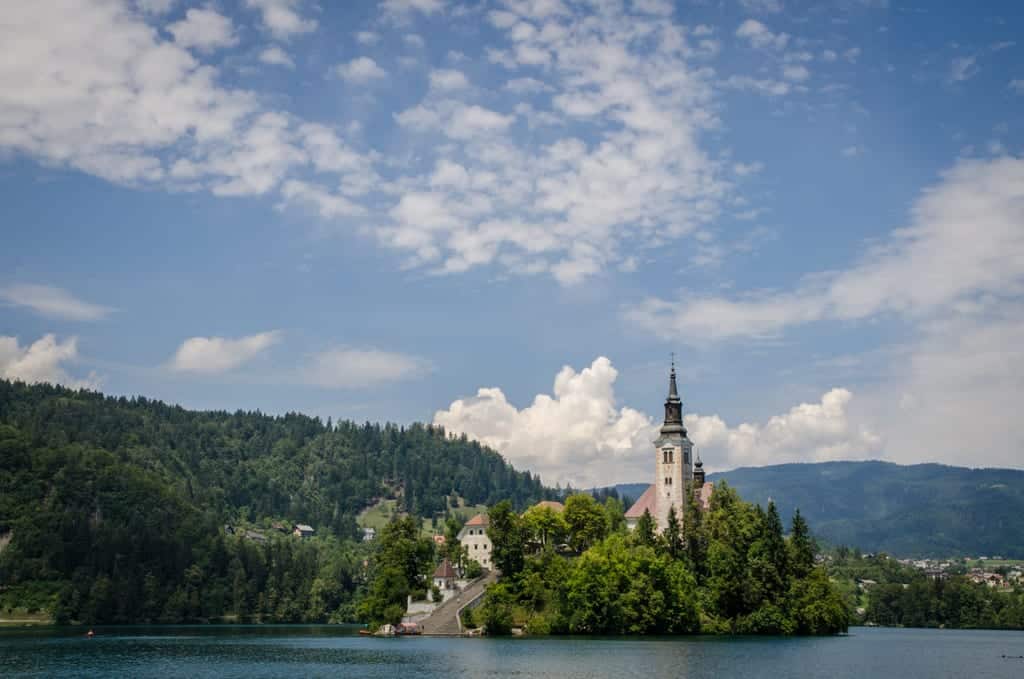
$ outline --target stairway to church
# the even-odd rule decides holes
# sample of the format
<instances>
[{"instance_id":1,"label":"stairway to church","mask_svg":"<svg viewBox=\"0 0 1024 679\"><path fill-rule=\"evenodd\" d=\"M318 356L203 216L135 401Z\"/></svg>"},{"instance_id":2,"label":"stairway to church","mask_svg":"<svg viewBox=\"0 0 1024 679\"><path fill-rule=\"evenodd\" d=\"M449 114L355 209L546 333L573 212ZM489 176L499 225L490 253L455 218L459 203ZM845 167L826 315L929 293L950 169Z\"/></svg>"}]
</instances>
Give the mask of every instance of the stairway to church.
<instances>
[{"instance_id":1,"label":"stairway to church","mask_svg":"<svg viewBox=\"0 0 1024 679\"><path fill-rule=\"evenodd\" d=\"M470 604L483 595L487 586L497 581L496 571L492 571L473 581L463 590L437 607L428 617L419 622L419 629L423 635L434 636L456 636L462 633L458 620L457 614L462 607Z\"/></svg>"}]
</instances>

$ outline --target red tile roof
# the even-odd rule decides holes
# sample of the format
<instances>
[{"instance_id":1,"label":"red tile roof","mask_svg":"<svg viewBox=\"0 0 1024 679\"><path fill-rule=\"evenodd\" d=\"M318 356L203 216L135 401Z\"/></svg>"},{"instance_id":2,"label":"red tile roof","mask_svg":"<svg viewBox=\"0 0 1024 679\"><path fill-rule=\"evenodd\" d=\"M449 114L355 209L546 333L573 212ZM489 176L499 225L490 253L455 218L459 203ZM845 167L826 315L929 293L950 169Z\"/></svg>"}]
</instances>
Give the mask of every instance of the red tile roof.
<instances>
[{"instance_id":1,"label":"red tile roof","mask_svg":"<svg viewBox=\"0 0 1024 679\"><path fill-rule=\"evenodd\" d=\"M625 514L625 518L640 518L643 514L645 510L654 515L655 511L656 491L653 483L644 492L634 504L629 509Z\"/></svg>"},{"instance_id":2,"label":"red tile roof","mask_svg":"<svg viewBox=\"0 0 1024 679\"><path fill-rule=\"evenodd\" d=\"M457 576L448 558L445 558L436 568L433 574L433 578L453 578Z\"/></svg>"},{"instance_id":3,"label":"red tile roof","mask_svg":"<svg viewBox=\"0 0 1024 679\"><path fill-rule=\"evenodd\" d=\"M481 513L476 515L466 522L465 526L489 526L489 518L487 514Z\"/></svg>"}]
</instances>

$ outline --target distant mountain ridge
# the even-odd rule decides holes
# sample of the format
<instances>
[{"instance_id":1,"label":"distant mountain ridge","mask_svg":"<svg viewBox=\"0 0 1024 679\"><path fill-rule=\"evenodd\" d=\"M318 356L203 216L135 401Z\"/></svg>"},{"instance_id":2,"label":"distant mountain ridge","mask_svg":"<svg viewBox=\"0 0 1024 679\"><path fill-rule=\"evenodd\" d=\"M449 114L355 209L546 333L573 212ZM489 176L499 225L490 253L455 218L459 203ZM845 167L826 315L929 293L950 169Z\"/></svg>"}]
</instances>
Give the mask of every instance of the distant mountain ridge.
<instances>
[{"instance_id":1,"label":"distant mountain ridge","mask_svg":"<svg viewBox=\"0 0 1024 679\"><path fill-rule=\"evenodd\" d=\"M974 555L1000 555L1009 558L1024 558L1024 470L988 468L974 469L936 464L901 465L880 461L790 464L742 468L708 475L710 481L726 480L746 500L764 505L771 497L786 522L798 507L819 538L836 545L845 544L871 552L883 551L903 557ZM635 499L647 484L617 484L618 493Z\"/></svg>"}]
</instances>

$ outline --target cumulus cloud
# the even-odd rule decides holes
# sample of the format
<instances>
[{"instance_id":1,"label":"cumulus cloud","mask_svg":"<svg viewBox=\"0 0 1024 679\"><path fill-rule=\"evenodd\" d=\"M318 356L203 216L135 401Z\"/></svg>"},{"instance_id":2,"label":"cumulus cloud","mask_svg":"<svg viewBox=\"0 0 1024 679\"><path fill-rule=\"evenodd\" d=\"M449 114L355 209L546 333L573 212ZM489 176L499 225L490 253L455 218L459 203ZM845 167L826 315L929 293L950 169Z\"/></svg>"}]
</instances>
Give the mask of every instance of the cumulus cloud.
<instances>
[{"instance_id":1,"label":"cumulus cloud","mask_svg":"<svg viewBox=\"0 0 1024 679\"><path fill-rule=\"evenodd\" d=\"M785 33L774 33L762 22L752 19L747 19L737 29L736 36L745 40L754 48L763 49L782 50L789 44L790 36Z\"/></svg>"},{"instance_id":2,"label":"cumulus cloud","mask_svg":"<svg viewBox=\"0 0 1024 679\"><path fill-rule=\"evenodd\" d=\"M347 63L336 66L335 71L337 75L347 81L355 83L365 83L377 79L383 78L387 76L387 72L382 68L371 58L363 56L354 59Z\"/></svg>"},{"instance_id":3,"label":"cumulus cloud","mask_svg":"<svg viewBox=\"0 0 1024 679\"><path fill-rule=\"evenodd\" d=\"M302 372L302 382L326 388L362 388L419 377L428 373L433 368L429 362L419 357L376 349L364 349L345 347L338 347L315 354Z\"/></svg>"},{"instance_id":4,"label":"cumulus cloud","mask_svg":"<svg viewBox=\"0 0 1024 679\"><path fill-rule=\"evenodd\" d=\"M465 434L499 451L516 466L540 474L547 484L571 482L577 488L650 479L653 469L653 444L660 423L643 412L617 404L613 386L618 374L609 359L601 356L579 373L567 365L556 376L552 394L538 394L531 404L521 409L510 403L499 387L480 388L474 397L457 400L435 414L433 422L454 433ZM691 438L709 469L718 470L748 465L763 465L785 462L878 457L882 439L850 415L849 405L853 397L849 390L838 388L826 392L818 403L802 403L764 423L746 423L730 426L718 415L687 414L684 419Z\"/></svg>"},{"instance_id":5,"label":"cumulus cloud","mask_svg":"<svg viewBox=\"0 0 1024 679\"><path fill-rule=\"evenodd\" d=\"M910 226L893 232L886 242L867 251L860 261L847 270L808 276L805 282L791 291L755 294L736 298L692 295L681 301L651 298L625 313L629 319L658 334L687 341L773 335L789 326L827 319L856 320L883 313L899 313L915 318L992 298L1010 298L1024 291L1024 196L1024 159L1006 156L989 160L962 160L945 173L941 182L925 191L912 207Z\"/></svg>"},{"instance_id":6,"label":"cumulus cloud","mask_svg":"<svg viewBox=\"0 0 1024 679\"><path fill-rule=\"evenodd\" d=\"M277 331L269 331L235 339L220 337L193 337L185 340L177 350L171 361L171 369L180 372L211 375L225 373L235 369L261 355L280 340L281 333Z\"/></svg>"},{"instance_id":7,"label":"cumulus cloud","mask_svg":"<svg viewBox=\"0 0 1024 679\"><path fill-rule=\"evenodd\" d=\"M854 395L844 388L834 388L823 395L819 403L801 403L784 414L773 416L765 424L743 423L731 427L718 415L689 414L683 417L690 437L709 469L719 470L744 466L759 466L792 462L815 462L840 459L860 459L877 458L882 451L882 439L866 426L852 421L847 408Z\"/></svg>"},{"instance_id":8,"label":"cumulus cloud","mask_svg":"<svg viewBox=\"0 0 1024 679\"><path fill-rule=\"evenodd\" d=\"M609 359L600 356L588 367L579 372L568 366L563 367L555 379L552 395L538 394L529 406L519 409L509 402L499 387L480 388L475 397L456 400L446 409L436 412L433 422L452 432L467 435L499 451L518 468L539 473L547 484L571 482L574 486L585 487L615 483L649 476L648 464L655 428L650 417L634 409L616 406L614 383L618 374Z\"/></svg>"},{"instance_id":9,"label":"cumulus cloud","mask_svg":"<svg viewBox=\"0 0 1024 679\"><path fill-rule=\"evenodd\" d=\"M200 9L192 8L187 11L184 19L168 25L167 29L174 37L175 42L185 48L195 48L206 51L236 45L238 41L231 22L228 18L211 9Z\"/></svg>"},{"instance_id":10,"label":"cumulus cloud","mask_svg":"<svg viewBox=\"0 0 1024 679\"><path fill-rule=\"evenodd\" d=\"M288 68L294 68L294 62L288 53L278 46L272 46L262 51L259 57L260 61L266 64L284 66Z\"/></svg>"},{"instance_id":11,"label":"cumulus cloud","mask_svg":"<svg viewBox=\"0 0 1024 679\"><path fill-rule=\"evenodd\" d=\"M279 39L286 40L296 35L312 32L317 29L317 22L313 19L303 17L298 11L303 0L246 0L246 5L250 8L260 12L264 28Z\"/></svg>"},{"instance_id":12,"label":"cumulus cloud","mask_svg":"<svg viewBox=\"0 0 1024 679\"><path fill-rule=\"evenodd\" d=\"M77 298L65 290L53 286L29 284L18 284L0 288L0 300L14 306L25 307L44 316L75 321L94 321L103 319L112 313L113 309L87 302Z\"/></svg>"},{"instance_id":13,"label":"cumulus cloud","mask_svg":"<svg viewBox=\"0 0 1024 679\"><path fill-rule=\"evenodd\" d=\"M0 336L0 377L32 383L44 382L62 385L73 388L97 388L100 381L93 372L87 378L76 378L67 374L64 369L64 364L78 359L77 338L71 337L60 343L53 334L47 334L26 347L21 347L16 337Z\"/></svg>"},{"instance_id":14,"label":"cumulus cloud","mask_svg":"<svg viewBox=\"0 0 1024 679\"><path fill-rule=\"evenodd\" d=\"M434 69L429 76L429 80L431 88L444 91L450 91L463 89L469 86L469 82L462 72L454 69Z\"/></svg>"}]
</instances>

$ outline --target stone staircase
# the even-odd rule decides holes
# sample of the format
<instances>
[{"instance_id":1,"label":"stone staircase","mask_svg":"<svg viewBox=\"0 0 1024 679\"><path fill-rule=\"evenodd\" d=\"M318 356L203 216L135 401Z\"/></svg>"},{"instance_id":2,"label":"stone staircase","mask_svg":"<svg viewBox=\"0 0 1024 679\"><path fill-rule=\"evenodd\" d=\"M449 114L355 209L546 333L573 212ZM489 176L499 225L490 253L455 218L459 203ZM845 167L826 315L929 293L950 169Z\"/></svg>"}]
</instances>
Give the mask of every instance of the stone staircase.
<instances>
[{"instance_id":1,"label":"stone staircase","mask_svg":"<svg viewBox=\"0 0 1024 679\"><path fill-rule=\"evenodd\" d=\"M459 636L462 632L458 618L459 610L470 604L483 595L486 587L497 581L497 574L493 571L471 582L466 588L437 607L429 616L418 623L419 629L423 635L434 636Z\"/></svg>"}]
</instances>

